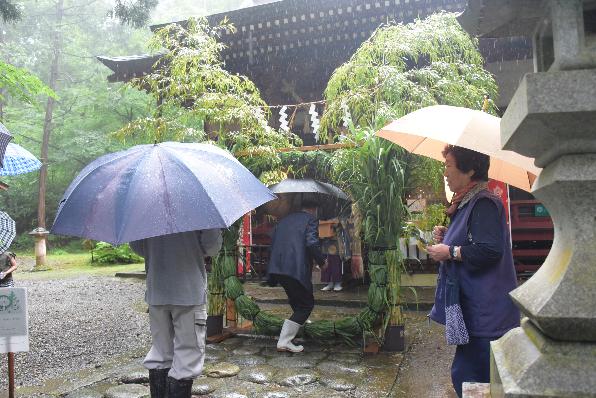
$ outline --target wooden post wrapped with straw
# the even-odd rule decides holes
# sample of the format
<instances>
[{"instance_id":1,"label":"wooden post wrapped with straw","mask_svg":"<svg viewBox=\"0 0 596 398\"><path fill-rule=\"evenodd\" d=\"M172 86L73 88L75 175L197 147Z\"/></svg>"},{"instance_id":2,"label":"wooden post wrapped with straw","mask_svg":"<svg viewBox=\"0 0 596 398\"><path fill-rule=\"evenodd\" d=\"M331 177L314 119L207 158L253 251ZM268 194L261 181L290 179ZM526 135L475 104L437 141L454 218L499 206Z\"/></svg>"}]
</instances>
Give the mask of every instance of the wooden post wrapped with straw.
<instances>
[{"instance_id":1,"label":"wooden post wrapped with straw","mask_svg":"<svg viewBox=\"0 0 596 398\"><path fill-rule=\"evenodd\" d=\"M225 307L224 287L222 277L222 265L223 257L221 254L213 258L211 270L208 276L207 284L208 290L208 304L207 313L211 316L223 315Z\"/></svg>"}]
</instances>

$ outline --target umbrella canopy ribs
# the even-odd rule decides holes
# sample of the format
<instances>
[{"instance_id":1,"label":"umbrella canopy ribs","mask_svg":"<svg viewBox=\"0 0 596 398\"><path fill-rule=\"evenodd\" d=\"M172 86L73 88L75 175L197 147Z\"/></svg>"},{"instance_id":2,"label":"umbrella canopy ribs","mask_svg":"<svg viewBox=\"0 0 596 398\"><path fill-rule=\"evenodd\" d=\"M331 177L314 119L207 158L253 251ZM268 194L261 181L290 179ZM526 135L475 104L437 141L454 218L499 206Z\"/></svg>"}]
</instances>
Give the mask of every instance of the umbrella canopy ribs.
<instances>
[{"instance_id":1,"label":"umbrella canopy ribs","mask_svg":"<svg viewBox=\"0 0 596 398\"><path fill-rule=\"evenodd\" d=\"M213 145L193 143L166 142L152 145L138 145L127 150L102 156L84 168L67 189L61 201L51 232L57 234L77 236L117 244L151 237L196 230L228 227L244 214L264 203L277 197L228 152Z\"/></svg>"}]
</instances>

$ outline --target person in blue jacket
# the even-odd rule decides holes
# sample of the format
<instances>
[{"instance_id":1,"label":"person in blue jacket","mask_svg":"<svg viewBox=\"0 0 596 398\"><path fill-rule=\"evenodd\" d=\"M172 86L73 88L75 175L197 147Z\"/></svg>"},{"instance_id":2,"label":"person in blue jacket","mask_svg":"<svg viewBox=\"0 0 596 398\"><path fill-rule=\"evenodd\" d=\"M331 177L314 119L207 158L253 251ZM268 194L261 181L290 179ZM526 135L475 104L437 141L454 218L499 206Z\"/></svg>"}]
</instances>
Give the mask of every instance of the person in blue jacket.
<instances>
[{"instance_id":1,"label":"person in blue jacket","mask_svg":"<svg viewBox=\"0 0 596 398\"><path fill-rule=\"evenodd\" d=\"M317 207L316 203L304 200L302 204L302 211L291 213L280 220L273 233L270 257L267 270L268 281L272 285L280 284L284 288L293 312L290 318L284 321L277 345L277 351L301 352L304 348L300 345L293 345L292 340L309 317L314 307L314 299L312 281L312 265L313 261L322 266L326 265L326 257L321 251L318 232Z\"/></svg>"},{"instance_id":2,"label":"person in blue jacket","mask_svg":"<svg viewBox=\"0 0 596 398\"><path fill-rule=\"evenodd\" d=\"M459 286L459 293L455 301L459 301L460 313L463 318L465 339L467 343L458 343L451 369L452 382L457 394L461 398L463 382L490 382L490 341L498 339L520 323L520 314L508 294L517 286L508 226L506 222L505 210L501 200L487 189L488 173L490 161L488 156L465 148L449 145L442 151L445 158L445 176L449 187L455 194L447 211L450 221L449 227L440 226L434 227L433 234L436 244L427 248L432 259L440 262L435 302L430 315L431 319L446 326L447 340L451 331L461 332L459 325L455 328L449 326L453 321L449 308L446 315L446 297L450 300L450 281L455 281Z\"/></svg>"}]
</instances>

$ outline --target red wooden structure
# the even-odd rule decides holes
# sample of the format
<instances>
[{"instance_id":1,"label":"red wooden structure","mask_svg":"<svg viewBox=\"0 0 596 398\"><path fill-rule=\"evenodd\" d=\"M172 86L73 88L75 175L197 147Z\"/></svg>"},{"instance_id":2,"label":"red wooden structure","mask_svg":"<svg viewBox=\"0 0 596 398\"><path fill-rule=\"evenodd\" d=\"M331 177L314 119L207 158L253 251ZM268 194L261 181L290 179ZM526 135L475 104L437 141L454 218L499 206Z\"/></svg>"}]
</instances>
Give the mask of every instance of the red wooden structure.
<instances>
[{"instance_id":1,"label":"red wooden structure","mask_svg":"<svg viewBox=\"0 0 596 398\"><path fill-rule=\"evenodd\" d=\"M510 204L511 210L511 229L514 261L518 276L526 276L533 273L542 265L550 250L554 236L554 229L552 220L544 210L544 208L537 200L529 199L523 200L511 200Z\"/></svg>"}]
</instances>

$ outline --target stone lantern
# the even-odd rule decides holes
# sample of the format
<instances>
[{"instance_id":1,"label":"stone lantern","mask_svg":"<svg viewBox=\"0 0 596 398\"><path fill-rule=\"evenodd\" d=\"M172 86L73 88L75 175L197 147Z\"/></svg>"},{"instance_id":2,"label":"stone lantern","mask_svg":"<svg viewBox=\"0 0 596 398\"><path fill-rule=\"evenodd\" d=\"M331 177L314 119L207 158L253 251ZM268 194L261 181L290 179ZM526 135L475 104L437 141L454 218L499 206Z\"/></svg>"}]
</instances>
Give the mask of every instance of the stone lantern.
<instances>
[{"instance_id":1,"label":"stone lantern","mask_svg":"<svg viewBox=\"0 0 596 398\"><path fill-rule=\"evenodd\" d=\"M36 267L42 266L46 264L46 236L50 233L44 227L39 227L27 233L35 238L35 249L36 263Z\"/></svg>"},{"instance_id":2,"label":"stone lantern","mask_svg":"<svg viewBox=\"0 0 596 398\"><path fill-rule=\"evenodd\" d=\"M523 315L522 325L491 344L491 397L596 397L596 0L470 0L468 10L460 17L463 27L472 34L483 37L509 37L519 35L533 36L534 72L524 76L501 121L501 141L503 148L535 158L535 164L543 169L533 188L533 194L545 204L553 218L555 235L551 251L541 268L532 278L510 294Z\"/></svg>"}]
</instances>

